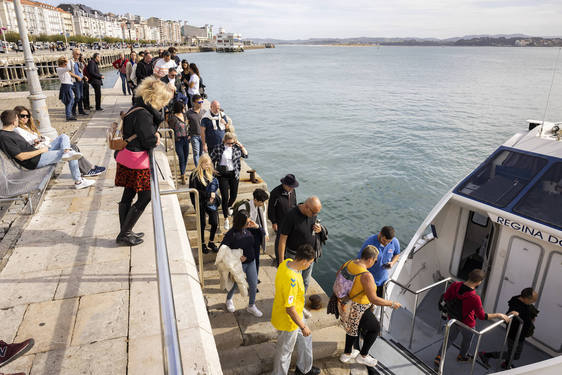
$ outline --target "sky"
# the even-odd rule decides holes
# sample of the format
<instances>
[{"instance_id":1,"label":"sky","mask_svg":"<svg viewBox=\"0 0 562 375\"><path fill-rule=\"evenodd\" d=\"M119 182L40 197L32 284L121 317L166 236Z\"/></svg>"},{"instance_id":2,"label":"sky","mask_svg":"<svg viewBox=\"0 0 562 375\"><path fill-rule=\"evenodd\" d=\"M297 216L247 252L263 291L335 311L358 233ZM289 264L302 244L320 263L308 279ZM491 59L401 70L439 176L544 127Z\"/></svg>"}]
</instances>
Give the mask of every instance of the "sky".
<instances>
[{"instance_id":1,"label":"sky","mask_svg":"<svg viewBox=\"0 0 562 375\"><path fill-rule=\"evenodd\" d=\"M213 24L215 32L222 26L228 31L241 33L244 38L300 39L334 37L342 38L363 36L372 37L412 37L445 38L468 35L491 34L514 34L518 33L535 36L562 36L562 0L299 0L205 0L201 1L185 0L84 0L71 2L82 3L100 11L121 14L128 12L146 17L155 16L165 19L186 20L193 25ZM40 0L56 6L60 1Z\"/></svg>"}]
</instances>

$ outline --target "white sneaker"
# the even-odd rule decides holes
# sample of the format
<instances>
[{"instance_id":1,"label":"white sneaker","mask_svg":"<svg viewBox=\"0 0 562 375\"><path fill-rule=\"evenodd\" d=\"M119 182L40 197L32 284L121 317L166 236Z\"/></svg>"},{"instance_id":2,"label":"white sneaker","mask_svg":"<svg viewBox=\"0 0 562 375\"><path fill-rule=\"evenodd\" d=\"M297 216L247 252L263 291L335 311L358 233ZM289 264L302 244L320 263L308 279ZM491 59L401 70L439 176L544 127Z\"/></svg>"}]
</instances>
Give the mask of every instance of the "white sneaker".
<instances>
[{"instance_id":1,"label":"white sneaker","mask_svg":"<svg viewBox=\"0 0 562 375\"><path fill-rule=\"evenodd\" d=\"M232 299L227 299L226 302L226 307L227 311L232 313L235 312L235 307L233 303Z\"/></svg>"},{"instance_id":2,"label":"white sneaker","mask_svg":"<svg viewBox=\"0 0 562 375\"><path fill-rule=\"evenodd\" d=\"M75 189L81 189L86 188L96 183L94 182L96 181L85 179L83 178L77 185L75 182Z\"/></svg>"},{"instance_id":3,"label":"white sneaker","mask_svg":"<svg viewBox=\"0 0 562 375\"><path fill-rule=\"evenodd\" d=\"M368 355L365 357L361 356L363 355L358 355L355 360L357 363L365 365L365 366L374 367L378 364L378 360L369 355Z\"/></svg>"},{"instance_id":4,"label":"white sneaker","mask_svg":"<svg viewBox=\"0 0 562 375\"><path fill-rule=\"evenodd\" d=\"M232 208L228 208L228 215L231 216L233 215L233 209Z\"/></svg>"},{"instance_id":5,"label":"white sneaker","mask_svg":"<svg viewBox=\"0 0 562 375\"><path fill-rule=\"evenodd\" d=\"M63 161L77 160L81 158L82 158L82 154L78 152L71 150L70 151L63 153L63 155L61 159Z\"/></svg>"},{"instance_id":6,"label":"white sneaker","mask_svg":"<svg viewBox=\"0 0 562 375\"><path fill-rule=\"evenodd\" d=\"M251 306L246 308L246 311L255 316L259 318L263 316L263 313L257 308L255 304Z\"/></svg>"},{"instance_id":7,"label":"white sneaker","mask_svg":"<svg viewBox=\"0 0 562 375\"><path fill-rule=\"evenodd\" d=\"M303 308L303 314L305 319L310 319L312 316L310 312L305 308Z\"/></svg>"},{"instance_id":8,"label":"white sneaker","mask_svg":"<svg viewBox=\"0 0 562 375\"><path fill-rule=\"evenodd\" d=\"M347 363L354 362L354 361L359 354L361 352L357 351L359 350L353 349L351 354L348 354L344 353L340 355L339 360L343 363Z\"/></svg>"},{"instance_id":9,"label":"white sneaker","mask_svg":"<svg viewBox=\"0 0 562 375\"><path fill-rule=\"evenodd\" d=\"M229 220L227 217L224 222L224 230L227 231L230 229L230 225Z\"/></svg>"}]
</instances>

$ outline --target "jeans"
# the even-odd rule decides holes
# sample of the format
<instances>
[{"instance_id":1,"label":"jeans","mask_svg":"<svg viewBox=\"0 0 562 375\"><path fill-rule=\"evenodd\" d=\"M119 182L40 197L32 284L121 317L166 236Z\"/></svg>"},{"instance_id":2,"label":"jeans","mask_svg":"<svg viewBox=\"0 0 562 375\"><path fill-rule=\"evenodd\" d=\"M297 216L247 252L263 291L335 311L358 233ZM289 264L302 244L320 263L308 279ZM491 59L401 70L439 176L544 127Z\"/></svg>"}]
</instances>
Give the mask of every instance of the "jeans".
<instances>
[{"instance_id":1,"label":"jeans","mask_svg":"<svg viewBox=\"0 0 562 375\"><path fill-rule=\"evenodd\" d=\"M222 201L222 209L224 218L228 218L228 208L234 204L236 200L238 191L239 179L237 179L234 171L232 171L223 173L218 177L219 185Z\"/></svg>"},{"instance_id":2,"label":"jeans","mask_svg":"<svg viewBox=\"0 0 562 375\"><path fill-rule=\"evenodd\" d=\"M253 306L255 303L256 294L257 286L257 274L255 265L255 261L246 264L242 264L243 271L245 272L247 281L249 286L249 306ZM235 284L231 289L227 295L227 299L232 299L233 296L237 289L237 284Z\"/></svg>"},{"instance_id":3,"label":"jeans","mask_svg":"<svg viewBox=\"0 0 562 375\"><path fill-rule=\"evenodd\" d=\"M72 89L69 90L69 93L71 97L70 101L67 103L62 102L65 104L65 112L66 118L67 120L72 117L73 117L72 111L75 100L75 96L73 92L73 86ZM65 87L70 86L69 84L67 85L62 85Z\"/></svg>"},{"instance_id":4,"label":"jeans","mask_svg":"<svg viewBox=\"0 0 562 375\"><path fill-rule=\"evenodd\" d=\"M199 159L203 152L201 137L198 135L192 135L190 140L192 148L194 164L196 168L197 167Z\"/></svg>"},{"instance_id":5,"label":"jeans","mask_svg":"<svg viewBox=\"0 0 562 375\"><path fill-rule=\"evenodd\" d=\"M304 337L300 328L293 331L279 331L275 352L272 375L284 375L288 374L292 354L296 346L297 357L296 366L302 373L307 374L312 368L313 362L312 339L311 335Z\"/></svg>"},{"instance_id":6,"label":"jeans","mask_svg":"<svg viewBox=\"0 0 562 375\"><path fill-rule=\"evenodd\" d=\"M84 83L80 81L80 82L76 81L78 82L74 82L73 86L74 98L74 103L72 109L72 115L75 116L76 114L76 108L78 107L79 114L84 112L83 103L83 99Z\"/></svg>"},{"instance_id":7,"label":"jeans","mask_svg":"<svg viewBox=\"0 0 562 375\"><path fill-rule=\"evenodd\" d=\"M180 137L176 138L175 145L176 152L178 156L180 170L182 177L185 173L189 152L189 141L187 137Z\"/></svg>"},{"instance_id":8,"label":"jeans","mask_svg":"<svg viewBox=\"0 0 562 375\"><path fill-rule=\"evenodd\" d=\"M38 163L37 168L41 168L48 165L57 164L61 160L65 150L71 150L71 146L69 137L65 133L55 138L51 143L49 150L41 155ZM72 177L74 181L81 181L81 176L77 160L72 160L67 163L69 163L69 167Z\"/></svg>"},{"instance_id":9,"label":"jeans","mask_svg":"<svg viewBox=\"0 0 562 375\"><path fill-rule=\"evenodd\" d=\"M462 340L459 353L462 357L466 357L469 350L473 335L472 332L466 330L454 324L450 329L448 342L447 343L447 351L459 334L459 332L462 336ZM442 346L438 354L441 355Z\"/></svg>"},{"instance_id":10,"label":"jeans","mask_svg":"<svg viewBox=\"0 0 562 375\"><path fill-rule=\"evenodd\" d=\"M127 88L128 88L126 75L125 73L119 72L120 77L122 82L122 90L124 95L127 95ZM129 87L129 94L130 92L131 91Z\"/></svg>"}]
</instances>

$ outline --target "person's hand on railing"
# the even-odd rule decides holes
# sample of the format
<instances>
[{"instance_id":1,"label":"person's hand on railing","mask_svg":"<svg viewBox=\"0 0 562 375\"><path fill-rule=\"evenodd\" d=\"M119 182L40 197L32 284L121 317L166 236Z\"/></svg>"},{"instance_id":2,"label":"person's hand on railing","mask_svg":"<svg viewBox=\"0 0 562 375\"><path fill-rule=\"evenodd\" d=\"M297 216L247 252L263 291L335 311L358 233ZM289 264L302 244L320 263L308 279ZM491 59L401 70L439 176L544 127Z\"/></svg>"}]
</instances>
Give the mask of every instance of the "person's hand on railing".
<instances>
[{"instance_id":1,"label":"person's hand on railing","mask_svg":"<svg viewBox=\"0 0 562 375\"><path fill-rule=\"evenodd\" d=\"M401 307L401 304L399 302L393 301L392 300L391 308L393 308L395 310Z\"/></svg>"},{"instance_id":2,"label":"person's hand on railing","mask_svg":"<svg viewBox=\"0 0 562 375\"><path fill-rule=\"evenodd\" d=\"M505 314L497 314L500 316L498 317L502 319L507 323L509 322L511 318Z\"/></svg>"},{"instance_id":3,"label":"person's hand on railing","mask_svg":"<svg viewBox=\"0 0 562 375\"><path fill-rule=\"evenodd\" d=\"M519 316L519 312L515 311L512 311L507 314L508 316L510 315L514 315L515 317Z\"/></svg>"}]
</instances>

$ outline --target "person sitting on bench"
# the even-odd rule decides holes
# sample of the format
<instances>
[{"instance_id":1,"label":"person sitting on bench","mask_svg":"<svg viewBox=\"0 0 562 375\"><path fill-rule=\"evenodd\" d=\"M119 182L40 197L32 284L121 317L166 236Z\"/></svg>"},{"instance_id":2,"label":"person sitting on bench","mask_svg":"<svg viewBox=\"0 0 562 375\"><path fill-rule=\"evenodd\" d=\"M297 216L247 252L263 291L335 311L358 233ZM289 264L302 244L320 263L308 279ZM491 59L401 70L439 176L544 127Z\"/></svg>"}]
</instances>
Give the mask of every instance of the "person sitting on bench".
<instances>
[{"instance_id":1,"label":"person sitting on bench","mask_svg":"<svg viewBox=\"0 0 562 375\"><path fill-rule=\"evenodd\" d=\"M68 161L70 170L72 177L75 182L75 188L80 189L88 187L94 184L93 180L82 179L77 160L81 158L82 154L71 149L70 141L69 137L63 134L52 140L50 147L42 147L38 149L32 146L20 135L14 131L18 124L18 117L16 112L12 110L7 110L2 112L0 116L3 127L0 131L0 149L21 166L27 169L32 170L55 164L61 161Z\"/></svg>"}]
</instances>

